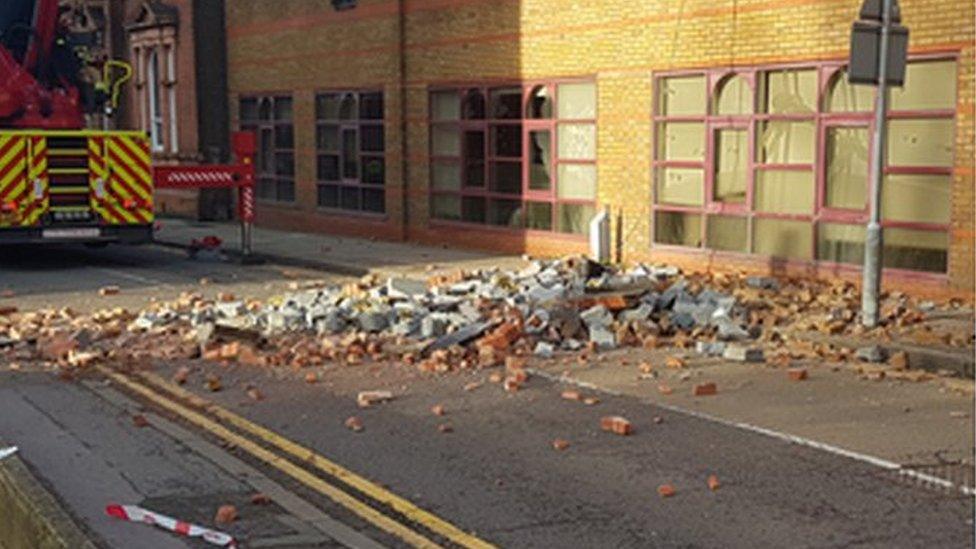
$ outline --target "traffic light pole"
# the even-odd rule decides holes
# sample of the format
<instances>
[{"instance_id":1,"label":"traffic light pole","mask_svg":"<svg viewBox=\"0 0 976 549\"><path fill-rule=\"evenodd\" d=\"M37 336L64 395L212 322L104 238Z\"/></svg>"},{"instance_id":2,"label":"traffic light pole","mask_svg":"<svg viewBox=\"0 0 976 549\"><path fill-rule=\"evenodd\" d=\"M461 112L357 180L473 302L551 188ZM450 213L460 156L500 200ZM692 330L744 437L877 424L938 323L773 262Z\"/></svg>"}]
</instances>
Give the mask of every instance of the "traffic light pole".
<instances>
[{"instance_id":1,"label":"traffic light pole","mask_svg":"<svg viewBox=\"0 0 976 549\"><path fill-rule=\"evenodd\" d=\"M881 194L886 158L887 116L888 102L888 70L889 44L891 25L891 0L882 0L882 22L879 49L879 63L878 72L879 80L874 122L875 130L871 156L870 199L870 216L866 232L862 292L862 322L865 327L872 328L878 325L882 262L883 234L881 223Z\"/></svg>"}]
</instances>

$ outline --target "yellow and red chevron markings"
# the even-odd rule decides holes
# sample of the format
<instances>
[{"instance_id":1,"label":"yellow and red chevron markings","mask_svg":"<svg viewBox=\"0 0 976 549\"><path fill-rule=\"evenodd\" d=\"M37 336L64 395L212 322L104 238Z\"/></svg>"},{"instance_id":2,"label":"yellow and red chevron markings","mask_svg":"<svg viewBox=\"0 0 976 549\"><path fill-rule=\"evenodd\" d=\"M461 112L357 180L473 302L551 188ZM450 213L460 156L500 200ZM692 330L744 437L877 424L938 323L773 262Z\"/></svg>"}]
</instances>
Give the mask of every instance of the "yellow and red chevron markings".
<instances>
[{"instance_id":1,"label":"yellow and red chevron markings","mask_svg":"<svg viewBox=\"0 0 976 549\"><path fill-rule=\"evenodd\" d=\"M22 220L21 201L29 199L29 188L27 182L27 163L28 153L27 140L24 136L10 135L0 135L0 227L21 226Z\"/></svg>"},{"instance_id":2,"label":"yellow and red chevron markings","mask_svg":"<svg viewBox=\"0 0 976 549\"><path fill-rule=\"evenodd\" d=\"M109 224L150 224L154 218L153 205L153 185L150 155L148 149L148 144L145 139L127 135L111 135L106 137L93 136L89 138L89 176L92 187L91 198L91 207L96 210L104 221ZM100 195L94 190L100 179L104 193Z\"/></svg>"},{"instance_id":3,"label":"yellow and red chevron markings","mask_svg":"<svg viewBox=\"0 0 976 549\"><path fill-rule=\"evenodd\" d=\"M21 226L33 226L38 224L41 218L48 210L50 195L47 150L47 139L42 136L31 136L29 140L30 146L30 159L28 173L27 188L28 196L21 203L25 206ZM40 187L36 187L39 183Z\"/></svg>"}]
</instances>

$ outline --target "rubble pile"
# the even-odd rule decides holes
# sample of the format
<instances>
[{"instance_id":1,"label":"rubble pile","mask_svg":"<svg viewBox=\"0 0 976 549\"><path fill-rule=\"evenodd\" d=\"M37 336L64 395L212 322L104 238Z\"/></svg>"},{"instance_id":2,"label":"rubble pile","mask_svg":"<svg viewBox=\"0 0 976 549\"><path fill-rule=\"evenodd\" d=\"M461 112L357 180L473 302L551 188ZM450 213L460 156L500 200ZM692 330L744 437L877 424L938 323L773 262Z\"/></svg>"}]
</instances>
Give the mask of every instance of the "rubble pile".
<instances>
[{"instance_id":1,"label":"rubble pile","mask_svg":"<svg viewBox=\"0 0 976 549\"><path fill-rule=\"evenodd\" d=\"M172 302L155 302L136 314L119 308L81 316L67 309L0 315L0 350L14 360L38 359L81 369L101 359L198 358L255 365L306 367L337 361L352 365L368 360L398 359L428 371L503 366L510 372L520 371L528 354L548 359L561 351L593 353L625 346L671 346L736 361L781 363L786 367L792 359L815 357L843 360L854 358L854 350L792 339L797 333L815 331L825 335L858 335L864 330L856 320L860 297L853 284L724 274L682 274L677 268L639 265L629 269L612 269L580 257L534 261L520 271L490 269L435 276L426 281L403 278L379 279L372 275L345 286L312 285L262 303L222 293L213 301L188 292ZM884 330L896 330L922 322L933 305L917 304L902 294L890 294L883 305ZM880 362L889 358L876 348L856 353L863 361ZM519 375L504 377L506 390L518 391ZM970 345L969 338L952 344Z\"/></svg>"}]
</instances>

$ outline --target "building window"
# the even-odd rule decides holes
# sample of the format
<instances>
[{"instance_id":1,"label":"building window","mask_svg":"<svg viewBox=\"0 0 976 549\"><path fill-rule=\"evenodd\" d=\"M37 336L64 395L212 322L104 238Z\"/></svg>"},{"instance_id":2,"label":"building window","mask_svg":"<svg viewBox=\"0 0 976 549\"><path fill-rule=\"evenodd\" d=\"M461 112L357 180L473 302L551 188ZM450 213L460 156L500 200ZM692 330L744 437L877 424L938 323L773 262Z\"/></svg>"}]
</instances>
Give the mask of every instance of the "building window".
<instances>
[{"instance_id":1,"label":"building window","mask_svg":"<svg viewBox=\"0 0 976 549\"><path fill-rule=\"evenodd\" d=\"M161 69L158 48L149 49L146 84L148 89L148 106L149 126L148 131L153 152L162 152L164 148L164 140L163 106L160 93L161 85Z\"/></svg>"},{"instance_id":2,"label":"building window","mask_svg":"<svg viewBox=\"0 0 976 549\"><path fill-rule=\"evenodd\" d=\"M820 64L803 67L774 67L660 75L655 81L654 240L656 244L756 254L778 258L860 264L863 260L864 225L868 216L869 157L874 88L848 84L843 65ZM884 264L890 268L946 273L947 261L950 189L954 150L954 115L956 99L956 62L951 60L929 59L910 61L905 88L892 91L889 138L881 204L885 231Z\"/></svg>"},{"instance_id":3,"label":"building window","mask_svg":"<svg viewBox=\"0 0 976 549\"><path fill-rule=\"evenodd\" d=\"M584 235L595 210L597 177L596 160L596 85L591 82L556 82L492 87L474 87L436 90L430 94L431 213L435 219L504 227Z\"/></svg>"},{"instance_id":4,"label":"building window","mask_svg":"<svg viewBox=\"0 0 976 549\"><path fill-rule=\"evenodd\" d=\"M262 96L258 97L242 97L239 104L240 130L256 132L258 144L256 166L258 179L257 196L261 199L280 202L295 202L295 173L292 98L287 96Z\"/></svg>"},{"instance_id":5,"label":"building window","mask_svg":"<svg viewBox=\"0 0 976 549\"><path fill-rule=\"evenodd\" d=\"M317 203L319 207L361 212L385 213L385 168L384 105L382 92L332 92L316 95L316 136L318 192Z\"/></svg>"}]
</instances>

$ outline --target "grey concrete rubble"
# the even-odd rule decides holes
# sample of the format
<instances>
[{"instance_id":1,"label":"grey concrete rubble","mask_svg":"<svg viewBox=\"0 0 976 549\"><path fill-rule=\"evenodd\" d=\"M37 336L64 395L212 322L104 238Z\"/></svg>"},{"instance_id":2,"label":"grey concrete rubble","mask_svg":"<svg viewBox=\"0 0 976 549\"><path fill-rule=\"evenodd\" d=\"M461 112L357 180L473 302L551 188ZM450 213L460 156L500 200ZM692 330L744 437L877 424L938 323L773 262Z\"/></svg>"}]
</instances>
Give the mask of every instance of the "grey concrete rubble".
<instances>
[{"instance_id":1,"label":"grey concrete rubble","mask_svg":"<svg viewBox=\"0 0 976 549\"><path fill-rule=\"evenodd\" d=\"M888 357L888 353L886 349L877 345L871 345L873 346L862 347L857 349L855 354L856 358L862 361L872 363L882 363L886 361Z\"/></svg>"},{"instance_id":2,"label":"grey concrete rubble","mask_svg":"<svg viewBox=\"0 0 976 549\"><path fill-rule=\"evenodd\" d=\"M756 363L764 361L764 353L762 349L746 347L741 345L730 345L725 348L722 355L725 359L738 362Z\"/></svg>"}]
</instances>

